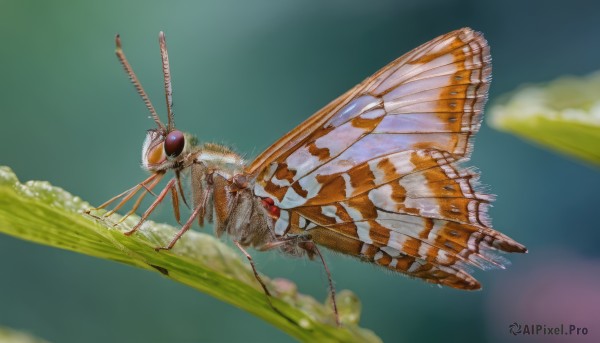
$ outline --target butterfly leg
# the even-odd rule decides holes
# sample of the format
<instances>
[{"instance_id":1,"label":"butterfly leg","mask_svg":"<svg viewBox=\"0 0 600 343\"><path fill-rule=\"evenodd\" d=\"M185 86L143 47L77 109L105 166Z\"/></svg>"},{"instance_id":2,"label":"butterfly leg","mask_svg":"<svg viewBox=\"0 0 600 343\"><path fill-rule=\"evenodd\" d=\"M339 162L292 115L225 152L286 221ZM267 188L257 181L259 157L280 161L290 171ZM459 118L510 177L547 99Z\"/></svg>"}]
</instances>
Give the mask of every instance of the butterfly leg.
<instances>
[{"instance_id":1,"label":"butterfly leg","mask_svg":"<svg viewBox=\"0 0 600 343\"><path fill-rule=\"evenodd\" d=\"M114 209L108 212L102 216L107 217L115 213L119 209L134 196L137 192L143 188L147 189L146 184L150 183L151 185L157 183L164 175L164 173L156 173L151 175L146 179L140 183L135 186L116 196L110 199L101 205L92 210L98 210L103 209L107 207L114 202L120 198L122 198L121 200ZM90 214L92 209L89 209L84 212ZM151 188L154 186L150 186L150 190Z\"/></svg>"},{"instance_id":2,"label":"butterfly leg","mask_svg":"<svg viewBox=\"0 0 600 343\"><path fill-rule=\"evenodd\" d=\"M336 324L337 326L341 326L337 305L335 289L332 279L330 271L325 261L325 260L318 247L312 240L305 240L307 241L302 241L298 243L300 247L308 252L310 257L310 255L318 255L324 267L328 280L332 303Z\"/></svg>"},{"instance_id":3,"label":"butterfly leg","mask_svg":"<svg viewBox=\"0 0 600 343\"><path fill-rule=\"evenodd\" d=\"M186 207L190 208L190 207L186 199L183 189L181 181L181 178L180 171L176 170L175 173L177 181L177 187L179 191L179 195L180 194L183 201L186 206Z\"/></svg>"},{"instance_id":4,"label":"butterfly leg","mask_svg":"<svg viewBox=\"0 0 600 343\"><path fill-rule=\"evenodd\" d=\"M111 199L100 206L99 209L103 208L107 206L115 200L123 196L123 199L110 211L105 214L106 217L110 216L120 209L123 206L142 188L148 191L146 184L149 183L154 184L159 182L163 177L164 173L156 174L152 175L142 182L136 186L129 190Z\"/></svg>"},{"instance_id":5,"label":"butterfly leg","mask_svg":"<svg viewBox=\"0 0 600 343\"><path fill-rule=\"evenodd\" d=\"M205 210L202 206L197 206L188 220L176 234L169 244L167 246L163 247L156 247L155 249L156 251L165 250L171 250L179 239L180 239L182 235L190 229L194 221L199 214Z\"/></svg>"},{"instance_id":6,"label":"butterfly leg","mask_svg":"<svg viewBox=\"0 0 600 343\"><path fill-rule=\"evenodd\" d=\"M262 245L259 250L264 251L279 247L291 243L295 244L302 249L305 250L311 260L314 256L318 256L324 267L328 280L329 288L331 295L333 310L337 326L341 326L337 305L335 290L330 271L325 261L325 260L318 247L312 240L311 235L300 235L296 236L291 236L283 237L278 240Z\"/></svg>"},{"instance_id":7,"label":"butterfly leg","mask_svg":"<svg viewBox=\"0 0 600 343\"><path fill-rule=\"evenodd\" d=\"M267 301L270 307L277 313L293 324L296 324L296 322L275 307L271 300L272 296L266 285L262 279L257 271L256 267L253 260L251 256L239 242L235 240L233 240L234 243L238 248L245 256L248 260L250 264L253 271L255 277L261 286L266 296Z\"/></svg>"},{"instance_id":8,"label":"butterfly leg","mask_svg":"<svg viewBox=\"0 0 600 343\"><path fill-rule=\"evenodd\" d=\"M164 247L156 247L155 250L157 251L164 250L168 250L172 249L177 242L182 236L186 232L190 229L193 224L194 220L198 217L203 218L205 214L206 209L206 205L209 199L210 189L205 190L201 201L196 207L187 221L177 233L168 245ZM173 183L172 187L175 189L175 185L176 179L171 180Z\"/></svg>"},{"instance_id":9,"label":"butterfly leg","mask_svg":"<svg viewBox=\"0 0 600 343\"><path fill-rule=\"evenodd\" d=\"M240 250L245 256L248 260L252 268L255 277L260 284L264 291L267 296L267 299L271 307L273 307L273 305L270 300L271 295L266 285L258 273L253 260L251 256L242 246L239 242L234 240L234 243Z\"/></svg>"},{"instance_id":10,"label":"butterfly leg","mask_svg":"<svg viewBox=\"0 0 600 343\"><path fill-rule=\"evenodd\" d=\"M176 220L178 224L182 225L180 219L179 194L178 196L178 194L177 187L172 187L171 189L172 207L174 214Z\"/></svg>"},{"instance_id":11,"label":"butterfly leg","mask_svg":"<svg viewBox=\"0 0 600 343\"><path fill-rule=\"evenodd\" d=\"M169 192L171 188L175 186L176 179L171 179L155 200L150 206L144 213L137 224L130 230L124 233L127 235L131 235L137 231L148 217L155 209L164 199Z\"/></svg>"},{"instance_id":12,"label":"butterfly leg","mask_svg":"<svg viewBox=\"0 0 600 343\"><path fill-rule=\"evenodd\" d=\"M136 201L129 212L128 212L116 223L113 225L115 226L123 222L124 221L138 209L142 201L148 193L152 194L156 197L157 195L152 192L153 188L159 183L162 178L163 177L158 177L151 182L150 185L146 186L146 185L142 183L142 186L146 191L141 194Z\"/></svg>"}]
</instances>

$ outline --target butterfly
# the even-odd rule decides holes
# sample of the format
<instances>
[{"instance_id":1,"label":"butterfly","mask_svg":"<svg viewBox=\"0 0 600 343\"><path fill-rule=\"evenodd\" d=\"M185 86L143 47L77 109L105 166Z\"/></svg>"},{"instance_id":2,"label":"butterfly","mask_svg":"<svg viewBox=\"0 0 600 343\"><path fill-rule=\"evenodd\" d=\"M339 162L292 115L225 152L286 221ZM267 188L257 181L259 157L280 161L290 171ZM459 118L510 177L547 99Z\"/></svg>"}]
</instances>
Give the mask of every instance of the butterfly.
<instances>
[{"instance_id":1,"label":"butterfly","mask_svg":"<svg viewBox=\"0 0 600 343\"><path fill-rule=\"evenodd\" d=\"M337 320L335 294L329 270L318 247L325 247L396 272L437 284L465 290L479 289L482 285L469 274L470 267L482 268L502 267L506 260L496 252L527 252L523 245L493 229L486 212L494 197L481 191L477 171L462 165L471 155L473 137L479 129L490 83L491 61L489 47L482 34L467 27L438 37L401 56L336 99L278 140L249 163L230 148L212 143L200 143L191 135L175 129L169 61L164 33L159 34L167 108L167 125L162 122L123 53L120 37L116 36L117 56L147 107L157 127L148 131L142 150L142 167L151 173L147 179L98 207L103 209L119 199L119 203L105 215L111 215L141 191L137 201L123 219L136 211L145 195L151 192L168 172L174 174L128 235L136 232L156 207L170 194L175 218L180 223L180 203L188 204L182 185L184 173L191 189L191 214L168 245L157 249L171 249L196 220L202 227L206 221L213 224L217 236L227 234L249 260L255 275L268 297L269 291L260 277L246 248L251 247L261 250L277 249L286 254L320 259L326 268Z\"/></svg>"}]
</instances>

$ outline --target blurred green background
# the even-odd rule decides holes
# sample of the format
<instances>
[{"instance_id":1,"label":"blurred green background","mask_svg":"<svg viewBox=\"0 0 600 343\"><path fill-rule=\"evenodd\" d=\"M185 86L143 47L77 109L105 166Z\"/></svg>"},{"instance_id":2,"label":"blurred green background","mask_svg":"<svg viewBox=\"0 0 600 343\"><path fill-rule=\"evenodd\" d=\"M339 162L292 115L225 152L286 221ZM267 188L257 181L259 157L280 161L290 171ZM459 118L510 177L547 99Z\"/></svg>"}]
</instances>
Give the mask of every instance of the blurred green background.
<instances>
[{"instance_id":1,"label":"blurred green background","mask_svg":"<svg viewBox=\"0 0 600 343\"><path fill-rule=\"evenodd\" d=\"M315 111L393 59L436 36L467 25L484 32L491 46L494 66L490 100L526 82L547 81L564 74L581 75L600 69L599 22L600 2L572 0L494 1L302 1L298 0L258 1L0 1L0 164L12 167L22 181L33 179L47 180L97 205L139 181L146 175L139 167L141 143L152 121L114 56L114 35L120 32L128 58L160 113L165 113L157 37L160 30L166 31L172 71L177 127L198 135L201 140L230 144L249 159ZM585 325L596 336L600 331L600 263L598 212L600 185L598 170L531 145L509 135L491 130L485 123L477 137L472 163L482 171L482 180L499 197L491 213L496 228L528 246L530 253L525 256L508 256L514 264L504 271L475 272L485 289L477 293L441 288L399 276L339 255L327 255L338 289L352 289L363 301L362 325L373 330L387 342L441 341L543 341L545 337L513 337L507 329L513 321ZM0 325L23 330L55 342L280 342L292 340L276 329L242 311L152 273L0 235ZM260 270L268 275L288 278L297 283L300 291L324 300L327 282L320 265L271 253L254 253ZM154 219L174 222L167 206Z\"/></svg>"}]
</instances>

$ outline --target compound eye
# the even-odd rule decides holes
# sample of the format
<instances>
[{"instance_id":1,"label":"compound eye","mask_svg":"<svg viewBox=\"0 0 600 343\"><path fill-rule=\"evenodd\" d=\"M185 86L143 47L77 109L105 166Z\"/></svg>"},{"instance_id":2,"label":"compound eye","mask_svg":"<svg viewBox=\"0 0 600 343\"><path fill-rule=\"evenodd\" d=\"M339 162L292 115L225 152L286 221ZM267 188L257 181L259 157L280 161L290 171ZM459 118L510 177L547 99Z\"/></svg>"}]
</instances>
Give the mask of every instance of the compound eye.
<instances>
[{"instance_id":1,"label":"compound eye","mask_svg":"<svg viewBox=\"0 0 600 343\"><path fill-rule=\"evenodd\" d=\"M183 150L185 144L185 140L184 136L182 132L177 130L174 130L167 135L164 143L164 147L166 154L170 157L176 157L180 155Z\"/></svg>"}]
</instances>

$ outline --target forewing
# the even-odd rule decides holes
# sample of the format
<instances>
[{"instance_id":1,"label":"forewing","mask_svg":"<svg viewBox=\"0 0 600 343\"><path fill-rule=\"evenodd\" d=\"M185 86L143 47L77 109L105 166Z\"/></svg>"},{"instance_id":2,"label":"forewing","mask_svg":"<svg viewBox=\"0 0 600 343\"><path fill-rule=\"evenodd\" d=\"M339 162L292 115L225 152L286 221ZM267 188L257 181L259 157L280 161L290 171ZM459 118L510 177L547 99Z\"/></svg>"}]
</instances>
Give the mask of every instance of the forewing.
<instances>
[{"instance_id":1,"label":"forewing","mask_svg":"<svg viewBox=\"0 0 600 343\"><path fill-rule=\"evenodd\" d=\"M276 203L283 208L291 208L299 206L319 193L314 177L345 171L374 158L411 150L433 149L447 152L457 158L469 157L469 139L479 128L482 109L486 99L491 69L489 49L481 34L466 28L438 37L394 61L318 112L269 148L250 165L248 171L257 176L256 195L275 197Z\"/></svg>"},{"instance_id":2,"label":"forewing","mask_svg":"<svg viewBox=\"0 0 600 343\"><path fill-rule=\"evenodd\" d=\"M463 28L438 37L424 44L395 60L323 108L293 130L285 135L258 156L248 167L248 173L258 173L274 162L284 162L286 157L292 152L323 135L327 131L361 115L370 110L381 109L392 114L409 114L398 120L403 121L409 126L404 127L405 132L441 132L453 131L474 132L478 129L481 110L485 102L488 85L488 79L491 72L489 64L490 58L488 45L481 34L468 28ZM394 122L394 117L390 117L381 128L385 128ZM465 146L461 148L448 148L465 155ZM370 113L375 117L382 112Z\"/></svg>"}]
</instances>

